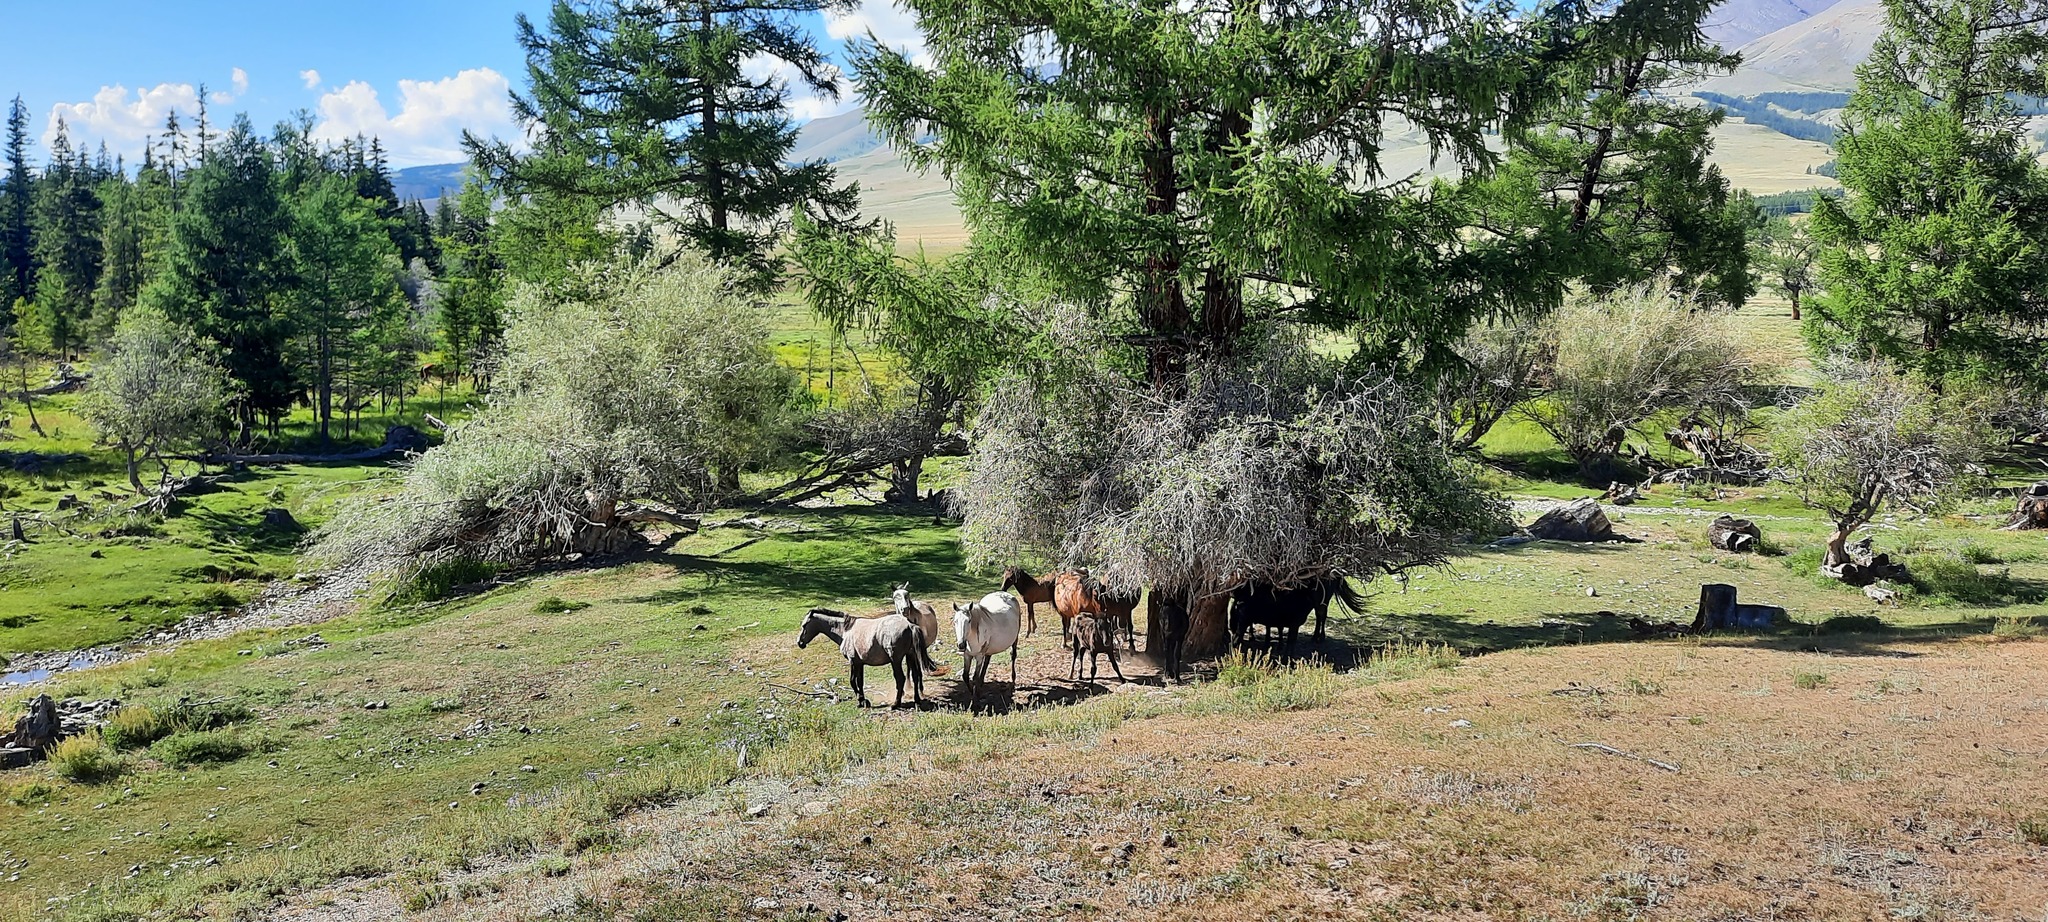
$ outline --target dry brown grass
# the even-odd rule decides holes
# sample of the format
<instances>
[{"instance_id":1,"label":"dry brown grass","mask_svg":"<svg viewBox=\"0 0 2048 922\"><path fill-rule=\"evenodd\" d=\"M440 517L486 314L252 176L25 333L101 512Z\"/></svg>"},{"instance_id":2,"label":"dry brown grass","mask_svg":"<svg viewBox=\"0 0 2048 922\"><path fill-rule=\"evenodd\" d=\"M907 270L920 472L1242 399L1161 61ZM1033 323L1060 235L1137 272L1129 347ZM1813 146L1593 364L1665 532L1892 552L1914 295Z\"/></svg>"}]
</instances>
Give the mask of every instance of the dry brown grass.
<instances>
[{"instance_id":1,"label":"dry brown grass","mask_svg":"<svg viewBox=\"0 0 2048 922\"><path fill-rule=\"evenodd\" d=\"M1385 919L2039 919L2048 905L2048 850L2024 832L2048 810L2037 776L2048 742L2048 646L2038 642L1881 643L1825 640L1823 645L1667 642L1498 653L1401 681L1349 684L1328 707L1247 717L1196 716L1206 691L1182 691L1187 708L976 760L941 759L949 740L932 738L847 778L738 790L726 805L691 804L627 818L636 846L609 856L587 856L568 874L515 874L491 900L444 907L448 918L534 918L576 902L581 918L810 918L840 910L854 918ZM1677 772L1567 744L1592 741L1680 767ZM868 719L891 724L952 718L897 712ZM1629 681L1658 683L1661 695L1629 694ZM1829 681L1801 689L1796 677L1815 673ZM765 816L748 816L753 803L775 804Z\"/></svg>"}]
</instances>

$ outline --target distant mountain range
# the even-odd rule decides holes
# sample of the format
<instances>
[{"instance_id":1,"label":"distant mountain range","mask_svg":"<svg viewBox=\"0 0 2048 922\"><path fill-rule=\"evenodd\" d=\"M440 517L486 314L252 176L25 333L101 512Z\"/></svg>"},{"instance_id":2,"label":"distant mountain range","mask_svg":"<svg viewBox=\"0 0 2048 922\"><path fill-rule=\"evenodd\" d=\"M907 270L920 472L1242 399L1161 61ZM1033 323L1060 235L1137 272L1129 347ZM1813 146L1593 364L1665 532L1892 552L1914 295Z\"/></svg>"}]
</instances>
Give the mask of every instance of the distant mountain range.
<instances>
[{"instance_id":1,"label":"distant mountain range","mask_svg":"<svg viewBox=\"0 0 2048 922\"><path fill-rule=\"evenodd\" d=\"M1702 30L1708 38L1731 50L1739 48L1758 38L1803 21L1834 5L1837 0L1728 0L1708 15Z\"/></svg>"},{"instance_id":2,"label":"distant mountain range","mask_svg":"<svg viewBox=\"0 0 2048 922\"><path fill-rule=\"evenodd\" d=\"M393 185L400 201L419 200L431 202L445 195L453 196L458 195L464 183L468 163L453 163L403 168L393 173Z\"/></svg>"}]
</instances>

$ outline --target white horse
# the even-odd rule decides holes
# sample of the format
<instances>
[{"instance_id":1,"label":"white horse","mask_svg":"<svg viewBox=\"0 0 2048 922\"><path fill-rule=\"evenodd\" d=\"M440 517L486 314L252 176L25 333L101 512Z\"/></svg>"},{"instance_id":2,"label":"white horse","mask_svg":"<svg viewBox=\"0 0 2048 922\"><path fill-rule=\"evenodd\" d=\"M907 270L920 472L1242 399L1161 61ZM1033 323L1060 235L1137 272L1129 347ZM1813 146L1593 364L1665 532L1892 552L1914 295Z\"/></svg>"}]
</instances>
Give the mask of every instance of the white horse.
<instances>
[{"instance_id":1,"label":"white horse","mask_svg":"<svg viewBox=\"0 0 2048 922\"><path fill-rule=\"evenodd\" d=\"M1021 606L1017 598L1008 592L995 592L967 605L954 604L954 629L959 648L963 655L963 680L968 688L971 713L977 709L989 666L994 657L1007 649L1010 654L1010 678L1013 694L1016 683L1016 664L1020 625Z\"/></svg>"}]
</instances>

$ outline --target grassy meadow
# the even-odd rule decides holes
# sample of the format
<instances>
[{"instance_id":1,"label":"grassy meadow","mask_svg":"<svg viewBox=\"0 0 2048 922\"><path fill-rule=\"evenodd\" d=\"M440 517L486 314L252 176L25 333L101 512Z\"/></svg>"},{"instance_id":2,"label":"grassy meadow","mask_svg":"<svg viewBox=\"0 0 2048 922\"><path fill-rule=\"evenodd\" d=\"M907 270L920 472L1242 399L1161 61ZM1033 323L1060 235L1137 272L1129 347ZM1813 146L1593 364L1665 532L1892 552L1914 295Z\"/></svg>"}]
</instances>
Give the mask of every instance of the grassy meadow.
<instances>
[{"instance_id":1,"label":"grassy meadow","mask_svg":"<svg viewBox=\"0 0 2048 922\"><path fill-rule=\"evenodd\" d=\"M1812 576L1826 524L1781 486L1688 491L1666 486L1615 514L1629 543L1472 548L1447 568L1369 584L1369 613L1338 620L1323 655L1352 669L1238 658L1206 668L1206 682L1170 687L1138 656L1123 665L1133 684L1068 682L1056 632L1027 639L1012 710L972 719L951 675L926 679L927 710L855 710L835 650L793 648L798 618L813 605L873 611L900 580L939 605L992 590L991 575L968 573L952 526L853 499L819 509L735 510L615 566L516 573L440 603L402 604L371 592L354 612L323 623L204 639L0 693L8 714L33 694L123 700L130 713L103 751L0 776L0 918L810 919L832 912L905 917L1354 918L2015 918L2047 909L2048 802L2032 779L2048 737L2038 634L2048 620L2048 540L1998 529L2011 500L1990 491L1937 518L1896 514L1874 526L1881 548L1905 554L1922 581L1891 606ZM10 655L129 640L191 615L240 605L266 581L296 574L297 535L263 533L260 511L282 506L308 527L384 465L253 469L152 523L99 512L56 518L0 561L0 651ZM37 404L51 438L35 440L15 404L8 451L87 452L92 460L36 477L6 472L6 509L48 513L68 494L99 510L122 503L122 475L59 398ZM1510 420L1485 443L1495 486L1525 505L1592 494L1538 430ZM1701 582L1734 583L1745 601L1785 605L1798 624L1765 636L1634 640L1626 619L1689 622ZM789 301L775 308L774 347L818 395L875 360L832 340ZM1731 556L1706 546L1706 521L1724 511L1758 519L1770 552ZM1743 314L1760 337L1795 346L1782 306L1763 302ZM2040 457L2001 458L2002 484L2040 477ZM887 669L868 671L870 698L889 702Z\"/></svg>"}]
</instances>

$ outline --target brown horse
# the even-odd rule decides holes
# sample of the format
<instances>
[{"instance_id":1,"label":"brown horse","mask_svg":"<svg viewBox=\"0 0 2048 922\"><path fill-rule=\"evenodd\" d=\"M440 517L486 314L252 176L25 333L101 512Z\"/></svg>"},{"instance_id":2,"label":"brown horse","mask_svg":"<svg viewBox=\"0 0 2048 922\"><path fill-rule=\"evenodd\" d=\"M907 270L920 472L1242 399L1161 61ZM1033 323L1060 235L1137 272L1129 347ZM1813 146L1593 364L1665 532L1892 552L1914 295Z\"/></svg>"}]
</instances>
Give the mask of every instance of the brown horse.
<instances>
[{"instance_id":1,"label":"brown horse","mask_svg":"<svg viewBox=\"0 0 2048 922\"><path fill-rule=\"evenodd\" d=\"M1072 619L1082 614L1097 614L1105 616L1113 626L1121 625L1130 648L1135 653L1134 611L1139 601L1138 593L1114 593L1083 570L1061 572L1053 575L1053 605L1062 618L1062 636L1070 635Z\"/></svg>"},{"instance_id":2,"label":"brown horse","mask_svg":"<svg viewBox=\"0 0 2048 922\"><path fill-rule=\"evenodd\" d=\"M1117 624L1114 616L1084 613L1073 619L1072 632L1067 641L1072 658L1070 676L1073 681L1081 681L1081 665L1085 657L1089 664L1088 681L1095 682L1099 669L1099 656L1106 653L1119 682L1129 682L1121 672L1116 645Z\"/></svg>"},{"instance_id":3,"label":"brown horse","mask_svg":"<svg viewBox=\"0 0 2048 922\"><path fill-rule=\"evenodd\" d=\"M1054 584L1057 574L1048 574L1044 577L1034 578L1021 567L1011 566L1003 570L1002 590L1012 591L1027 607L1025 636L1035 635L1035 603L1053 604L1054 600ZM1063 635L1065 632L1065 623L1063 619Z\"/></svg>"}]
</instances>

